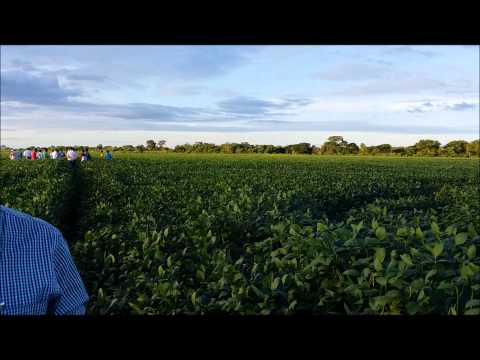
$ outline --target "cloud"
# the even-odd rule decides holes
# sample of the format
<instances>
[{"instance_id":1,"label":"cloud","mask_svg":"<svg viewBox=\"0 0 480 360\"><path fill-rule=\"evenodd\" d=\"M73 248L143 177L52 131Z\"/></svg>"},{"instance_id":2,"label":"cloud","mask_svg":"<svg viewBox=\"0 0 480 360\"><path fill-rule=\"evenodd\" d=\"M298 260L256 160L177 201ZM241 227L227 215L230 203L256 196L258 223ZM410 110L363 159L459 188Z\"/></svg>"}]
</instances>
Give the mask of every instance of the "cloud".
<instances>
[{"instance_id":1,"label":"cloud","mask_svg":"<svg viewBox=\"0 0 480 360\"><path fill-rule=\"evenodd\" d=\"M417 77L407 77L409 78L386 80L388 79L382 79L369 82L368 84L354 86L332 93L335 95L346 95L350 96L365 95L401 94L410 94L416 92L431 90L447 89L449 85L442 81L429 78Z\"/></svg>"},{"instance_id":2,"label":"cloud","mask_svg":"<svg viewBox=\"0 0 480 360\"><path fill-rule=\"evenodd\" d=\"M12 59L14 60L10 61L11 67L13 67L13 69L19 70L27 72L33 72L38 70L31 62L19 59Z\"/></svg>"},{"instance_id":3,"label":"cloud","mask_svg":"<svg viewBox=\"0 0 480 360\"><path fill-rule=\"evenodd\" d=\"M311 103L311 99L299 98L291 98L283 99L277 102L242 96L239 96L218 102L219 110L226 113L251 116L252 115L258 116L273 115L279 115L284 113L276 113L273 111L292 110L302 106L305 106Z\"/></svg>"},{"instance_id":4,"label":"cloud","mask_svg":"<svg viewBox=\"0 0 480 360\"><path fill-rule=\"evenodd\" d=\"M437 111L462 111L474 109L478 105L474 103L460 102L455 102L437 101L432 100L424 102L415 103L407 107L406 111L410 113L423 113Z\"/></svg>"},{"instance_id":5,"label":"cloud","mask_svg":"<svg viewBox=\"0 0 480 360\"><path fill-rule=\"evenodd\" d=\"M41 104L46 105L63 104L67 102L69 97L81 96L80 90L68 89L61 87L57 76L40 76L27 73L20 71L7 71L2 73L1 84L1 101L14 101L33 104Z\"/></svg>"},{"instance_id":6,"label":"cloud","mask_svg":"<svg viewBox=\"0 0 480 360\"><path fill-rule=\"evenodd\" d=\"M87 74L72 74L67 76L68 80L85 81L92 81L101 82L105 81L109 79L109 77L103 75Z\"/></svg>"},{"instance_id":7,"label":"cloud","mask_svg":"<svg viewBox=\"0 0 480 360\"><path fill-rule=\"evenodd\" d=\"M463 102L462 103L458 103L450 105L446 105L445 108L447 110L458 111L462 111L466 110L473 109L476 107L476 104Z\"/></svg>"},{"instance_id":8,"label":"cloud","mask_svg":"<svg viewBox=\"0 0 480 360\"><path fill-rule=\"evenodd\" d=\"M384 54L393 55L417 55L426 57L430 58L435 56L438 55L434 52L426 50L419 49L418 47L412 46L398 46L392 47L388 46L383 52Z\"/></svg>"},{"instance_id":9,"label":"cloud","mask_svg":"<svg viewBox=\"0 0 480 360\"><path fill-rule=\"evenodd\" d=\"M333 68L327 71L319 73L314 74L314 77L319 79L331 81L358 81L375 79L382 78L386 73L387 75L389 71L388 67L371 64L361 63L347 63L334 66Z\"/></svg>"}]
</instances>

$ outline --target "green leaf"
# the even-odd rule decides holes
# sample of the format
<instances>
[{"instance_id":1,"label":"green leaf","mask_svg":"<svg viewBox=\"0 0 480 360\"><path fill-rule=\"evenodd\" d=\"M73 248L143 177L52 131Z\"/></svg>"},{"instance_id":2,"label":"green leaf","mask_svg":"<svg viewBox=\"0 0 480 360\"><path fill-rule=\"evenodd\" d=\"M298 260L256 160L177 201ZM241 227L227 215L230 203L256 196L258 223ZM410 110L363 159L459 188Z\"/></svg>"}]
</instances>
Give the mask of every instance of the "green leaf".
<instances>
[{"instance_id":1,"label":"green leaf","mask_svg":"<svg viewBox=\"0 0 480 360\"><path fill-rule=\"evenodd\" d=\"M473 224L474 223L470 223L468 226L468 235L472 238L476 237L478 235L476 230Z\"/></svg>"},{"instance_id":2,"label":"green leaf","mask_svg":"<svg viewBox=\"0 0 480 360\"><path fill-rule=\"evenodd\" d=\"M431 250L432 255L436 258L442 253L444 248L443 243L435 243Z\"/></svg>"},{"instance_id":3,"label":"green leaf","mask_svg":"<svg viewBox=\"0 0 480 360\"><path fill-rule=\"evenodd\" d=\"M445 233L450 236L453 235L455 235L456 231L455 227L452 225L451 225L446 228Z\"/></svg>"},{"instance_id":4,"label":"green leaf","mask_svg":"<svg viewBox=\"0 0 480 360\"><path fill-rule=\"evenodd\" d=\"M267 296L264 293L259 290L256 286L252 285L251 286L252 289L256 295L262 298L264 298Z\"/></svg>"},{"instance_id":5,"label":"green leaf","mask_svg":"<svg viewBox=\"0 0 480 360\"><path fill-rule=\"evenodd\" d=\"M385 258L386 253L385 248L376 248L374 257L379 263L383 263L383 262Z\"/></svg>"},{"instance_id":6,"label":"green leaf","mask_svg":"<svg viewBox=\"0 0 480 360\"><path fill-rule=\"evenodd\" d=\"M328 230L328 226L322 223L317 223L316 229L318 233L321 233L327 230Z\"/></svg>"},{"instance_id":7,"label":"green leaf","mask_svg":"<svg viewBox=\"0 0 480 360\"><path fill-rule=\"evenodd\" d=\"M400 257L404 263L405 263L409 266L412 266L413 264L412 260L410 256L411 255L406 254L402 254L401 256L400 254Z\"/></svg>"},{"instance_id":8,"label":"green leaf","mask_svg":"<svg viewBox=\"0 0 480 360\"><path fill-rule=\"evenodd\" d=\"M468 234L464 232L460 233L458 233L455 237L454 241L457 246L465 243L468 237Z\"/></svg>"},{"instance_id":9,"label":"green leaf","mask_svg":"<svg viewBox=\"0 0 480 360\"><path fill-rule=\"evenodd\" d=\"M376 237L380 240L385 240L387 236L387 235L386 231L384 227L378 227L375 231Z\"/></svg>"},{"instance_id":10,"label":"green leaf","mask_svg":"<svg viewBox=\"0 0 480 360\"><path fill-rule=\"evenodd\" d=\"M433 234L438 238L440 234L440 229L437 223L436 222L432 222L431 225L431 229Z\"/></svg>"},{"instance_id":11,"label":"green leaf","mask_svg":"<svg viewBox=\"0 0 480 360\"><path fill-rule=\"evenodd\" d=\"M472 308L480 306L480 300L478 299L471 299L473 300L469 300L465 305L465 308L468 309L468 308Z\"/></svg>"},{"instance_id":12,"label":"green leaf","mask_svg":"<svg viewBox=\"0 0 480 360\"><path fill-rule=\"evenodd\" d=\"M470 260L473 260L476 256L476 246L472 244L467 250L467 255Z\"/></svg>"},{"instance_id":13,"label":"green leaf","mask_svg":"<svg viewBox=\"0 0 480 360\"><path fill-rule=\"evenodd\" d=\"M195 305L197 301L197 295L195 291L194 291L191 296L191 301L193 305Z\"/></svg>"},{"instance_id":14,"label":"green leaf","mask_svg":"<svg viewBox=\"0 0 480 360\"><path fill-rule=\"evenodd\" d=\"M288 307L288 310L292 310L296 307L297 303L297 300L295 300L291 302Z\"/></svg>"},{"instance_id":15,"label":"green leaf","mask_svg":"<svg viewBox=\"0 0 480 360\"><path fill-rule=\"evenodd\" d=\"M375 281L382 286L386 286L387 282L387 280L383 277L377 277L376 276Z\"/></svg>"},{"instance_id":16,"label":"green leaf","mask_svg":"<svg viewBox=\"0 0 480 360\"><path fill-rule=\"evenodd\" d=\"M144 312L139 306L135 304L130 302L129 305L134 311L134 314L137 314L142 315Z\"/></svg>"},{"instance_id":17,"label":"green leaf","mask_svg":"<svg viewBox=\"0 0 480 360\"><path fill-rule=\"evenodd\" d=\"M358 277L359 275L359 271L354 269L350 269L345 271L341 274L345 276L349 276Z\"/></svg>"},{"instance_id":18,"label":"green leaf","mask_svg":"<svg viewBox=\"0 0 480 360\"><path fill-rule=\"evenodd\" d=\"M466 310L464 314L467 315L480 315L480 308L476 308L472 309Z\"/></svg>"},{"instance_id":19,"label":"green leaf","mask_svg":"<svg viewBox=\"0 0 480 360\"><path fill-rule=\"evenodd\" d=\"M158 273L161 278L165 273L165 270L163 268L161 264L158 268Z\"/></svg>"},{"instance_id":20,"label":"green leaf","mask_svg":"<svg viewBox=\"0 0 480 360\"><path fill-rule=\"evenodd\" d=\"M273 281L271 285L271 289L273 290L277 289L280 283L280 278L276 277Z\"/></svg>"},{"instance_id":21,"label":"green leaf","mask_svg":"<svg viewBox=\"0 0 480 360\"><path fill-rule=\"evenodd\" d=\"M425 282L427 282L430 277L434 276L437 272L437 270L433 269L429 271L425 277Z\"/></svg>"},{"instance_id":22,"label":"green leaf","mask_svg":"<svg viewBox=\"0 0 480 360\"><path fill-rule=\"evenodd\" d=\"M399 228L396 233L397 237L405 238L408 237L409 233L409 231L407 227L402 226L402 227Z\"/></svg>"},{"instance_id":23,"label":"green leaf","mask_svg":"<svg viewBox=\"0 0 480 360\"><path fill-rule=\"evenodd\" d=\"M196 274L197 278L201 280L205 280L205 274L202 270L198 269L196 272Z\"/></svg>"},{"instance_id":24,"label":"green leaf","mask_svg":"<svg viewBox=\"0 0 480 360\"><path fill-rule=\"evenodd\" d=\"M414 315L420 311L421 310L421 306L418 304L414 302L410 302L406 304L406 309L408 314L410 315Z\"/></svg>"},{"instance_id":25,"label":"green leaf","mask_svg":"<svg viewBox=\"0 0 480 360\"><path fill-rule=\"evenodd\" d=\"M418 240L422 240L424 239L424 235L423 232L420 227L417 227L415 231L415 235Z\"/></svg>"}]
</instances>

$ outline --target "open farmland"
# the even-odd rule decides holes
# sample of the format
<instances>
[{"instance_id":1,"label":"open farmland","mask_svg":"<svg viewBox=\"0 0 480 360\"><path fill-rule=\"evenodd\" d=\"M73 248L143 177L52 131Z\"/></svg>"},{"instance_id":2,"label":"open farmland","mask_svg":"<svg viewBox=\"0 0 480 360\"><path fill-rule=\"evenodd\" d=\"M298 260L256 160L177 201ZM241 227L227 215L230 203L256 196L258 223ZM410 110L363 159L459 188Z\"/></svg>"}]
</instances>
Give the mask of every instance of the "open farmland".
<instances>
[{"instance_id":1,"label":"open farmland","mask_svg":"<svg viewBox=\"0 0 480 360\"><path fill-rule=\"evenodd\" d=\"M175 314L186 313L283 314L303 312L328 314L480 314L480 234L479 159L284 156L278 155L129 155L115 154L112 162L92 160L70 170L65 161L0 161L0 203L44 219L59 227L64 233L91 297L89 314Z\"/></svg>"}]
</instances>

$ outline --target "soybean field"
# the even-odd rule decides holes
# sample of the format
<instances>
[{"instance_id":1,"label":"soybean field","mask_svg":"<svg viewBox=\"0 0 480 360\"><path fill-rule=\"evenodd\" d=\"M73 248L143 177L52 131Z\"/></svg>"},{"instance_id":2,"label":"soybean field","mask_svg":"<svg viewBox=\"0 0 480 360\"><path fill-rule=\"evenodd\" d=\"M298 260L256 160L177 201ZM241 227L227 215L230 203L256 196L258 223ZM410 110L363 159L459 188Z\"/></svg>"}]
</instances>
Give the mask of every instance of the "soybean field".
<instances>
[{"instance_id":1,"label":"soybean field","mask_svg":"<svg viewBox=\"0 0 480 360\"><path fill-rule=\"evenodd\" d=\"M88 314L281 314L423 314L480 315L480 159L254 155L198 154L131 155L114 153L113 161L94 160L80 163L71 170L65 160L20 161L0 160L0 204L31 214L57 226L63 232L90 296Z\"/></svg>"}]
</instances>

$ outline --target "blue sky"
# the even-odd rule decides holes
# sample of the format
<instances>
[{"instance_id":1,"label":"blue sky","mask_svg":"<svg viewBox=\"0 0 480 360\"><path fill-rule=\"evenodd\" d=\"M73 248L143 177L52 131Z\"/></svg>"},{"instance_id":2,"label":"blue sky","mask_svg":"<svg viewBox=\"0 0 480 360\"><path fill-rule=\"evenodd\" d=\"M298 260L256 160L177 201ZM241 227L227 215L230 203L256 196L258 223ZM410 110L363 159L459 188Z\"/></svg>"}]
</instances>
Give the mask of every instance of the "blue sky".
<instances>
[{"instance_id":1,"label":"blue sky","mask_svg":"<svg viewBox=\"0 0 480 360\"><path fill-rule=\"evenodd\" d=\"M244 141L266 144L288 144L303 141L321 145L329 135L341 135L350 141L372 144L410 145L422 138L438 139L443 143L456 139L472 140L479 137L479 46L412 46L396 45L392 46L1 46L1 144L16 147L31 145L41 146L67 144L142 144L148 139L166 139L168 146L189 142L204 141L219 143Z\"/></svg>"}]
</instances>

